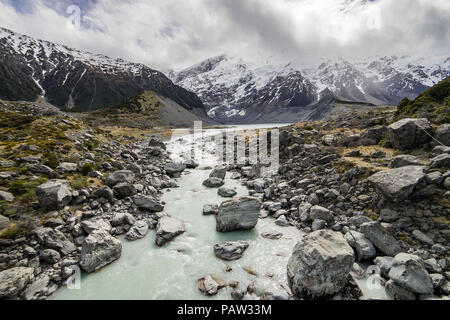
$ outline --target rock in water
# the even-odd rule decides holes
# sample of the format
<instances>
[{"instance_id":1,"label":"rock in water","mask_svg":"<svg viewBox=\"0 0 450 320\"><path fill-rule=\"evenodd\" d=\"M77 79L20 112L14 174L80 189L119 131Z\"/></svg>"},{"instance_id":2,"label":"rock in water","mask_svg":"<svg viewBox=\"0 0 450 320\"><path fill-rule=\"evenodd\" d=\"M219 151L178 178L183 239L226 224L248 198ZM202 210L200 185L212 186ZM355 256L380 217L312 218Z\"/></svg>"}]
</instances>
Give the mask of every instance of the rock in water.
<instances>
[{"instance_id":1,"label":"rock in water","mask_svg":"<svg viewBox=\"0 0 450 320\"><path fill-rule=\"evenodd\" d=\"M69 203L72 199L72 191L69 182L65 180L51 180L35 188L35 192L38 198L41 208L47 211L52 211L61 209Z\"/></svg>"},{"instance_id":2,"label":"rock in water","mask_svg":"<svg viewBox=\"0 0 450 320\"><path fill-rule=\"evenodd\" d=\"M186 165L179 163L175 163L171 162L173 163L168 163L164 168L167 174L172 175L170 176L176 175L181 173L186 169Z\"/></svg>"},{"instance_id":3,"label":"rock in water","mask_svg":"<svg viewBox=\"0 0 450 320\"><path fill-rule=\"evenodd\" d=\"M241 198L234 199L223 202L220 206L218 214L216 216L216 230L219 232L225 232L237 230L248 230L253 228L257 224L260 210L262 203L258 198L250 197L243 197Z\"/></svg>"},{"instance_id":4,"label":"rock in water","mask_svg":"<svg viewBox=\"0 0 450 320\"><path fill-rule=\"evenodd\" d=\"M245 251L249 246L248 242L242 241L235 241L231 242L225 242L217 244L214 247L214 252L217 257L224 260L229 261L237 260L241 258Z\"/></svg>"},{"instance_id":5,"label":"rock in water","mask_svg":"<svg viewBox=\"0 0 450 320\"><path fill-rule=\"evenodd\" d=\"M389 199L395 202L403 201L408 198L414 190L414 189L426 176L425 171L425 167L421 166L407 166L399 168L383 171L377 173L369 177L368 180L385 196Z\"/></svg>"},{"instance_id":6,"label":"rock in water","mask_svg":"<svg viewBox=\"0 0 450 320\"><path fill-rule=\"evenodd\" d=\"M209 176L211 178L218 178L224 180L226 175L227 170L226 166L220 166L222 167L218 167L214 169L213 169Z\"/></svg>"},{"instance_id":7,"label":"rock in water","mask_svg":"<svg viewBox=\"0 0 450 320\"><path fill-rule=\"evenodd\" d=\"M84 240L82 245L80 266L87 272L92 273L120 258L122 249L122 245L120 241L112 236L107 232L103 230L95 230Z\"/></svg>"},{"instance_id":8,"label":"rock in water","mask_svg":"<svg viewBox=\"0 0 450 320\"><path fill-rule=\"evenodd\" d=\"M210 215L217 214L219 206L215 204L205 204L203 208L203 215Z\"/></svg>"},{"instance_id":9,"label":"rock in water","mask_svg":"<svg viewBox=\"0 0 450 320\"><path fill-rule=\"evenodd\" d=\"M25 288L27 284L31 282L34 278L34 269L26 267L16 267L14 268L8 269L0 272L0 299L11 299L16 298L19 293Z\"/></svg>"},{"instance_id":10,"label":"rock in water","mask_svg":"<svg viewBox=\"0 0 450 320\"><path fill-rule=\"evenodd\" d=\"M300 297L304 296L313 297L322 297L335 294L344 288L347 282L347 278L350 271L355 260L353 250L348 244L341 233L328 230L319 230L305 236L295 247L292 255L289 260L287 268L287 273L290 287L294 294Z\"/></svg>"},{"instance_id":11,"label":"rock in water","mask_svg":"<svg viewBox=\"0 0 450 320\"><path fill-rule=\"evenodd\" d=\"M57 250L63 255L69 254L77 250L76 246L70 241L66 237L63 233L57 230L50 228L39 228L34 232L39 243L49 248Z\"/></svg>"},{"instance_id":12,"label":"rock in water","mask_svg":"<svg viewBox=\"0 0 450 320\"><path fill-rule=\"evenodd\" d=\"M212 296L217 294L219 290L225 287L225 283L224 282L213 275L208 275L198 280L198 287L201 293L207 296Z\"/></svg>"},{"instance_id":13,"label":"rock in water","mask_svg":"<svg viewBox=\"0 0 450 320\"><path fill-rule=\"evenodd\" d=\"M126 239L130 241L141 239L145 237L149 229L149 224L145 221L138 221L133 225L127 233L126 235Z\"/></svg>"},{"instance_id":14,"label":"rock in water","mask_svg":"<svg viewBox=\"0 0 450 320\"><path fill-rule=\"evenodd\" d=\"M218 191L218 195L219 195L226 198L230 198L234 197L237 193L235 190L223 187L220 187Z\"/></svg>"},{"instance_id":15,"label":"rock in water","mask_svg":"<svg viewBox=\"0 0 450 320\"><path fill-rule=\"evenodd\" d=\"M392 268L389 272L389 278L393 280L395 284L411 292L418 294L432 294L433 290L433 286L431 278L425 268L423 260L419 257L411 254L404 253L400 253L395 256Z\"/></svg>"},{"instance_id":16,"label":"rock in water","mask_svg":"<svg viewBox=\"0 0 450 320\"><path fill-rule=\"evenodd\" d=\"M400 252L401 248L399 243L380 223L376 222L368 222L370 223L365 223L361 225L360 230L368 240L372 242L376 248L377 248L381 251L388 256L393 256Z\"/></svg>"},{"instance_id":17,"label":"rock in water","mask_svg":"<svg viewBox=\"0 0 450 320\"><path fill-rule=\"evenodd\" d=\"M209 178L204 181L203 180L203 185L210 188L215 188L223 186L225 182L221 179L220 178L212 177L213 178Z\"/></svg>"},{"instance_id":18,"label":"rock in water","mask_svg":"<svg viewBox=\"0 0 450 320\"><path fill-rule=\"evenodd\" d=\"M148 210L154 212L160 212L164 210L164 206L163 206L157 201L149 197L140 195L137 195L133 197L133 198L134 203L140 208L146 210Z\"/></svg>"},{"instance_id":19,"label":"rock in water","mask_svg":"<svg viewBox=\"0 0 450 320\"><path fill-rule=\"evenodd\" d=\"M162 246L177 236L185 232L185 224L181 221L172 217L168 216L164 216L160 218L157 227L156 239L155 241L158 246Z\"/></svg>"},{"instance_id":20,"label":"rock in water","mask_svg":"<svg viewBox=\"0 0 450 320\"><path fill-rule=\"evenodd\" d=\"M412 149L417 148L430 141L432 132L430 124L428 120L424 118L420 119L403 119L389 126L388 127L387 134L389 142L394 146L394 148L403 150L408 149Z\"/></svg>"}]
</instances>

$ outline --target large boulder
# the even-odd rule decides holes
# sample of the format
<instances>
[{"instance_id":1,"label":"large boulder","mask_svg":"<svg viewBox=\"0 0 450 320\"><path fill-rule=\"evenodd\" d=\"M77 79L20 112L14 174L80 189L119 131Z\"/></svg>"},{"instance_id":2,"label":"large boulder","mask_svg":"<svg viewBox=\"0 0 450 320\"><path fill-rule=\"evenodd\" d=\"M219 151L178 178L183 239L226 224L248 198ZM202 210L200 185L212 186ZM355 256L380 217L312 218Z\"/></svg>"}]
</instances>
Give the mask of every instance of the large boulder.
<instances>
[{"instance_id":1,"label":"large boulder","mask_svg":"<svg viewBox=\"0 0 450 320\"><path fill-rule=\"evenodd\" d=\"M214 246L214 251L215 255L219 258L227 261L231 261L240 259L243 255L245 251L249 246L248 242L242 241L230 241L226 242L220 243Z\"/></svg>"},{"instance_id":2,"label":"large boulder","mask_svg":"<svg viewBox=\"0 0 450 320\"><path fill-rule=\"evenodd\" d=\"M56 179L57 180L51 180L41 185L36 188L35 193L38 198L41 208L47 211L53 211L62 209L65 206L71 202L72 198L72 190L68 181Z\"/></svg>"},{"instance_id":3,"label":"large boulder","mask_svg":"<svg viewBox=\"0 0 450 320\"><path fill-rule=\"evenodd\" d=\"M388 126L387 135L389 141L394 148L402 150L419 148L424 144L430 141L432 132L430 124L428 120L423 118L421 119L411 119L403 119L395 123Z\"/></svg>"},{"instance_id":4,"label":"large boulder","mask_svg":"<svg viewBox=\"0 0 450 320\"><path fill-rule=\"evenodd\" d=\"M34 269L26 267L16 267L14 268L8 269L0 272L0 299L12 299L17 297L26 286L29 283L34 279Z\"/></svg>"},{"instance_id":5,"label":"large boulder","mask_svg":"<svg viewBox=\"0 0 450 320\"><path fill-rule=\"evenodd\" d=\"M63 255L67 255L77 250L76 246L70 241L66 237L63 233L57 230L50 228L40 228L34 231L37 240L40 244L48 248L57 250Z\"/></svg>"},{"instance_id":6,"label":"large boulder","mask_svg":"<svg viewBox=\"0 0 450 320\"><path fill-rule=\"evenodd\" d=\"M262 204L258 198L252 197L242 197L240 198L232 199L221 203L218 214L216 216L216 230L219 232L225 232L237 230L248 230L253 228L257 224L261 206Z\"/></svg>"},{"instance_id":7,"label":"large boulder","mask_svg":"<svg viewBox=\"0 0 450 320\"><path fill-rule=\"evenodd\" d=\"M225 166L219 166L221 167L214 168L210 174L209 177L212 178L218 178L224 180L227 172L227 167Z\"/></svg>"},{"instance_id":8,"label":"large boulder","mask_svg":"<svg viewBox=\"0 0 450 320\"><path fill-rule=\"evenodd\" d=\"M135 175L132 171L128 170L120 170L112 173L107 176L105 182L109 187L113 187L120 183L126 183L130 184L134 183Z\"/></svg>"},{"instance_id":9,"label":"large boulder","mask_svg":"<svg viewBox=\"0 0 450 320\"><path fill-rule=\"evenodd\" d=\"M411 292L418 294L432 294L433 290L433 286L431 278L426 269L423 261L420 257L410 254L404 253L400 253L395 256L392 268L389 272L389 278L393 280L397 285Z\"/></svg>"},{"instance_id":10,"label":"large boulder","mask_svg":"<svg viewBox=\"0 0 450 320\"><path fill-rule=\"evenodd\" d=\"M377 248L382 252L388 256L393 256L400 252L401 248L399 243L380 223L376 222L368 222L370 223L365 223L361 225L360 230L363 235Z\"/></svg>"},{"instance_id":11,"label":"large boulder","mask_svg":"<svg viewBox=\"0 0 450 320\"><path fill-rule=\"evenodd\" d=\"M383 171L376 173L367 179L386 197L391 201L398 202L405 200L412 194L416 186L425 179L426 175L425 170L426 168L422 166L407 166L399 168Z\"/></svg>"},{"instance_id":12,"label":"large boulder","mask_svg":"<svg viewBox=\"0 0 450 320\"><path fill-rule=\"evenodd\" d=\"M133 196L134 195L138 192L137 191L134 185L129 183L127 183L123 182L125 183L120 183L116 184L113 188L114 193L118 199L122 199Z\"/></svg>"},{"instance_id":13,"label":"large boulder","mask_svg":"<svg viewBox=\"0 0 450 320\"><path fill-rule=\"evenodd\" d=\"M355 260L353 250L348 244L341 233L328 230L319 230L307 235L296 245L288 263L287 272L289 284L293 293L300 297L304 296L313 297L322 297L332 295L343 289L347 282L349 273Z\"/></svg>"},{"instance_id":14,"label":"large boulder","mask_svg":"<svg viewBox=\"0 0 450 320\"><path fill-rule=\"evenodd\" d=\"M181 221L175 218L168 216L162 216L159 220L157 227L155 243L159 246L162 246L172 239L185 232L185 224Z\"/></svg>"},{"instance_id":15,"label":"large boulder","mask_svg":"<svg viewBox=\"0 0 450 320\"><path fill-rule=\"evenodd\" d=\"M437 141L448 147L450 147L450 124L443 124L436 130L434 138L437 140L433 140L431 143L432 146L436 146L440 145Z\"/></svg>"},{"instance_id":16,"label":"large boulder","mask_svg":"<svg viewBox=\"0 0 450 320\"><path fill-rule=\"evenodd\" d=\"M112 236L107 232L103 230L94 230L89 236L85 238L82 244L81 257L80 266L87 272L91 273L100 269L118 259L121 255L122 249L122 245L120 241Z\"/></svg>"},{"instance_id":17,"label":"large boulder","mask_svg":"<svg viewBox=\"0 0 450 320\"><path fill-rule=\"evenodd\" d=\"M350 231L345 234L344 238L355 251L359 261L363 260L367 260L376 257L376 251L373 245L362 233L355 231Z\"/></svg>"},{"instance_id":18,"label":"large boulder","mask_svg":"<svg viewBox=\"0 0 450 320\"><path fill-rule=\"evenodd\" d=\"M59 166L55 169L59 172L64 173L69 173L76 172L78 168L77 164L75 163L63 162L59 164Z\"/></svg>"},{"instance_id":19,"label":"large boulder","mask_svg":"<svg viewBox=\"0 0 450 320\"><path fill-rule=\"evenodd\" d=\"M154 199L150 197L141 195L137 195L133 197L133 200L136 206L137 206L141 209L147 210L153 212L160 212L164 210L164 206Z\"/></svg>"}]
</instances>

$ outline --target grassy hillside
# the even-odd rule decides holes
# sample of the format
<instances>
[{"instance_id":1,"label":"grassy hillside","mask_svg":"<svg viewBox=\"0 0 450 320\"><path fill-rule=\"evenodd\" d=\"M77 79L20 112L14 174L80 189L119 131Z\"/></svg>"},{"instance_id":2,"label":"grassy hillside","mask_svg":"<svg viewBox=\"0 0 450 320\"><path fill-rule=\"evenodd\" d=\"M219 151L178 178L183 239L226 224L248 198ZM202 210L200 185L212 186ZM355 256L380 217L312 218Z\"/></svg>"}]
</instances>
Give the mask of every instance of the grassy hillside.
<instances>
[{"instance_id":1,"label":"grassy hillside","mask_svg":"<svg viewBox=\"0 0 450 320\"><path fill-rule=\"evenodd\" d=\"M421 118L427 118L437 124L450 123L450 76L434 86L420 94L416 99L412 101L406 98L401 101L398 106L396 115L399 119L405 116Z\"/></svg>"}]
</instances>

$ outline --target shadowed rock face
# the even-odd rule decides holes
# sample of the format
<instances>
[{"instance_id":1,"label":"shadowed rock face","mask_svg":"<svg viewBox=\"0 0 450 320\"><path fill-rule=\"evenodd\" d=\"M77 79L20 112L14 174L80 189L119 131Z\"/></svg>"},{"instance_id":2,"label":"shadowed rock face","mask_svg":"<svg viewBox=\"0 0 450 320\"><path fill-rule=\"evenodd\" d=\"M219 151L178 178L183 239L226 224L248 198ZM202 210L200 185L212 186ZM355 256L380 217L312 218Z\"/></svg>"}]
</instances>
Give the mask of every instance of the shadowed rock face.
<instances>
[{"instance_id":1,"label":"shadowed rock face","mask_svg":"<svg viewBox=\"0 0 450 320\"><path fill-rule=\"evenodd\" d=\"M262 202L258 199L253 197L243 197L223 202L220 206L218 214L216 216L216 230L219 232L225 232L239 230L248 230L253 228L257 223Z\"/></svg>"},{"instance_id":2,"label":"shadowed rock face","mask_svg":"<svg viewBox=\"0 0 450 320\"><path fill-rule=\"evenodd\" d=\"M328 230L319 230L304 237L296 246L288 263L287 272L289 283L292 290L296 296L323 297L337 293L344 287L347 282L347 277L355 260L353 249L348 244L341 233Z\"/></svg>"},{"instance_id":3,"label":"shadowed rock face","mask_svg":"<svg viewBox=\"0 0 450 320\"><path fill-rule=\"evenodd\" d=\"M432 132L430 124L427 119L403 119L387 127L387 135L390 143L397 149L404 150L409 149L413 149L419 147L425 143L429 142L431 139Z\"/></svg>"}]
</instances>

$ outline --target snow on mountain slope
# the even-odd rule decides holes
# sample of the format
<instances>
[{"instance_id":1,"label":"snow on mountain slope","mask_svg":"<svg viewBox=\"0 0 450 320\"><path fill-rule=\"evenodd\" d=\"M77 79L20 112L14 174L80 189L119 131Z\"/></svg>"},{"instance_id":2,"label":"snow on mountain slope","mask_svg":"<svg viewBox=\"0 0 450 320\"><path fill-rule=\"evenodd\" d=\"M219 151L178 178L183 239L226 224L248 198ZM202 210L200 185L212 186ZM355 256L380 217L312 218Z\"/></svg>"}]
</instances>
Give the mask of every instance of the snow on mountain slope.
<instances>
[{"instance_id":1,"label":"snow on mountain slope","mask_svg":"<svg viewBox=\"0 0 450 320\"><path fill-rule=\"evenodd\" d=\"M0 27L0 79L4 84L0 89L0 97L9 100L24 100L33 101L39 96L44 96L53 105L67 109L94 110L108 104L114 103L136 95L143 90L151 90L171 99L186 109L198 111L199 114L204 113L203 105L201 101L195 94L175 85L165 75L142 64L129 62L122 59L113 59L103 55L86 52L70 48L66 46L32 38Z\"/></svg>"},{"instance_id":2,"label":"snow on mountain slope","mask_svg":"<svg viewBox=\"0 0 450 320\"><path fill-rule=\"evenodd\" d=\"M326 93L332 95L337 99L371 103L379 105L397 103L406 96L412 98L418 95L422 91L450 75L450 58L446 56L431 56L426 58L402 57L377 57L351 62L340 58L324 61L317 66L313 66L300 60L286 61L279 57L255 58L251 60L223 55L209 59L192 67L177 73L172 73L171 77L174 82L198 94L205 104L210 116L220 121L235 121L248 116L249 109L257 113L258 107L262 110L266 107L278 107L282 113L285 108L308 108L318 104Z\"/></svg>"}]
</instances>

